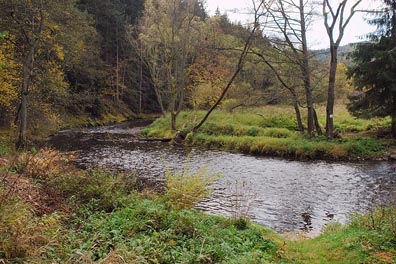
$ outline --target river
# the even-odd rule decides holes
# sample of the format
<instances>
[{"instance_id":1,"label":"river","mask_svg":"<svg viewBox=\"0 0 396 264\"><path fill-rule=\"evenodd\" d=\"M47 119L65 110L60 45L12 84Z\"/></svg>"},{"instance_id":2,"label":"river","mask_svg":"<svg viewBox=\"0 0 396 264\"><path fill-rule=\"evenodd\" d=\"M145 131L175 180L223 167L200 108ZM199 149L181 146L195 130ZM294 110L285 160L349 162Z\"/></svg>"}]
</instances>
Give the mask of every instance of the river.
<instances>
[{"instance_id":1,"label":"river","mask_svg":"<svg viewBox=\"0 0 396 264\"><path fill-rule=\"evenodd\" d=\"M161 184L164 179L164 171L166 167L174 170L187 166L194 172L204 165L211 174L220 173L221 177L214 183L211 197L201 202L196 208L211 214L222 215L231 217L237 215L248 215L252 221L269 227L279 232L293 232L301 230L311 235L317 235L328 222L333 220L346 223L351 212L361 212L376 205L396 201L396 163L387 161L343 162L311 161L294 161L276 158L262 157L192 147L174 146L161 142L143 142L136 139L141 127L149 123L144 120L110 126L61 131L50 139L49 144L62 151L79 151L79 156L76 161L77 165L85 168L99 167L132 173L143 179L155 184Z\"/></svg>"}]
</instances>

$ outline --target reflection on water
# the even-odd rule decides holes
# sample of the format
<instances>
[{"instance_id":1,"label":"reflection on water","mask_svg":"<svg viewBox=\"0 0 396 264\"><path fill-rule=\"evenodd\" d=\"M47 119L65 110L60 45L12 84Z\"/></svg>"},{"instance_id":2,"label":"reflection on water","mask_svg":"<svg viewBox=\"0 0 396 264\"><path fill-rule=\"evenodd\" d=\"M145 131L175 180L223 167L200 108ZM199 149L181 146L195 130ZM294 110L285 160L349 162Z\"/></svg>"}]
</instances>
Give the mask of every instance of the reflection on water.
<instances>
[{"instance_id":1,"label":"reflection on water","mask_svg":"<svg viewBox=\"0 0 396 264\"><path fill-rule=\"evenodd\" d=\"M158 142L139 142L133 136L140 130L129 123L121 126L105 127L80 131L64 131L55 136L50 143L61 150L77 150L81 151L77 164L86 167L105 167L119 170L136 172L139 176L158 182L163 180L165 166L173 169L182 168L187 161L192 171L206 165L211 173L222 172L222 177L214 184L212 196L198 205L198 209L214 214L231 216L248 214L253 221L281 232L304 230L317 234L328 221L334 220L346 222L350 212L365 210L375 204L394 201L396 196L396 164L391 162L369 162L353 163L316 161L308 162L290 161L281 159L251 156L247 155L175 146Z\"/></svg>"}]
</instances>

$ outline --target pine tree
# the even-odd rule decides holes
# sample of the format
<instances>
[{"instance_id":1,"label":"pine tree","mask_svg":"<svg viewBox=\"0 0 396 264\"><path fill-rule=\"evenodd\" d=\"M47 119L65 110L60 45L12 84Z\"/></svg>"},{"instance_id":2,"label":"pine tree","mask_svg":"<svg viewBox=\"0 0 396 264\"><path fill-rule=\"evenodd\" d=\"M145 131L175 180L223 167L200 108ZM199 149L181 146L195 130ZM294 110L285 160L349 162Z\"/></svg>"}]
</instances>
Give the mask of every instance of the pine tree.
<instances>
[{"instance_id":1,"label":"pine tree","mask_svg":"<svg viewBox=\"0 0 396 264\"><path fill-rule=\"evenodd\" d=\"M348 107L354 115L368 118L376 116L382 117L391 116L392 120L391 133L393 138L396 138L396 37L396 0L384 0L385 7L382 11L377 13L375 18L370 21L370 23L377 26L377 30L368 36L370 41L358 45L356 51L352 54L352 58L356 65L349 69L349 76L352 77L355 85L358 90L362 91L361 95L352 99Z\"/></svg>"}]
</instances>

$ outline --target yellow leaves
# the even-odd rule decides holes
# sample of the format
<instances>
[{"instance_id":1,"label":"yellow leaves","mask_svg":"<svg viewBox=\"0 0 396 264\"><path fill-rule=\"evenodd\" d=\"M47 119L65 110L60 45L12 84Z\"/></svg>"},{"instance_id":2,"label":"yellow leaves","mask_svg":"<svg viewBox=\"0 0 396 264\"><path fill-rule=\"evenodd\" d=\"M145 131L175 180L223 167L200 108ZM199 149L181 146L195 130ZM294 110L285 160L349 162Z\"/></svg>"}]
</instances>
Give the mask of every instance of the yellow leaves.
<instances>
[{"instance_id":1,"label":"yellow leaves","mask_svg":"<svg viewBox=\"0 0 396 264\"><path fill-rule=\"evenodd\" d=\"M352 80L347 78L347 67L342 63L337 64L337 68L335 88L337 92L337 97L341 99L345 99L347 94L351 93L354 89L353 85Z\"/></svg>"},{"instance_id":2,"label":"yellow leaves","mask_svg":"<svg viewBox=\"0 0 396 264\"><path fill-rule=\"evenodd\" d=\"M65 55L64 54L63 47L57 44L54 44L53 49L53 50L58 58L59 60L63 61L65 57L64 57Z\"/></svg>"},{"instance_id":3,"label":"yellow leaves","mask_svg":"<svg viewBox=\"0 0 396 264\"><path fill-rule=\"evenodd\" d=\"M18 93L20 82L19 71L22 65L19 65L13 61L14 48L10 45L5 42L0 45L0 111L13 112L15 108L15 102L18 98Z\"/></svg>"}]
</instances>

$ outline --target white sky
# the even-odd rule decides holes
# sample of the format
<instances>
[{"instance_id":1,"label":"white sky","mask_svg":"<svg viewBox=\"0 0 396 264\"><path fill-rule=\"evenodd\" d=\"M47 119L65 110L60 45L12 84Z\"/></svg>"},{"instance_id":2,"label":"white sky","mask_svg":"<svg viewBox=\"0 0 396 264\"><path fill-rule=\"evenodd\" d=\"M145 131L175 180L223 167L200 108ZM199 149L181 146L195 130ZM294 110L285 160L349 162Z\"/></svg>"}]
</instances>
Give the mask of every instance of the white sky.
<instances>
[{"instance_id":1,"label":"white sky","mask_svg":"<svg viewBox=\"0 0 396 264\"><path fill-rule=\"evenodd\" d=\"M213 15L218 6L222 15L225 11L232 22L239 21L246 23L249 19L249 15L247 15L249 8L252 4L251 0L207 0L207 9L210 15ZM341 44L344 45L353 42L362 41L359 38L370 32L374 31L375 27L368 25L364 18L368 15L361 13L356 13L348 25ZM309 44L312 49L328 48L328 38L323 24L323 20L320 16L312 26L311 30L308 34ZM379 7L379 2L374 0L363 0L358 9L374 9ZM333 0L336 4L338 0ZM354 0L350 0L351 4Z\"/></svg>"}]
</instances>

